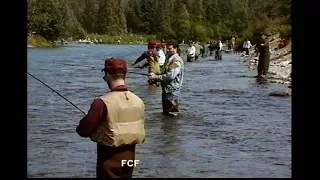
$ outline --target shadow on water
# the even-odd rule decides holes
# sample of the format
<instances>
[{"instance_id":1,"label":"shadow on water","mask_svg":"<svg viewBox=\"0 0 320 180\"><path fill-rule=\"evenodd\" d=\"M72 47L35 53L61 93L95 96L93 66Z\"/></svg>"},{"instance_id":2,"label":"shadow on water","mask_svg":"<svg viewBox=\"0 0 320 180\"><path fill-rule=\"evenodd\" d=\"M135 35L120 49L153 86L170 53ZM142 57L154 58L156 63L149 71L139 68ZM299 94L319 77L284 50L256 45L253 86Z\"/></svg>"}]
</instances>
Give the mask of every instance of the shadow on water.
<instances>
[{"instance_id":1,"label":"shadow on water","mask_svg":"<svg viewBox=\"0 0 320 180\"><path fill-rule=\"evenodd\" d=\"M242 75L236 75L235 78L256 78L256 76Z\"/></svg>"},{"instance_id":2,"label":"shadow on water","mask_svg":"<svg viewBox=\"0 0 320 180\"><path fill-rule=\"evenodd\" d=\"M260 85L269 85L270 84L267 79L263 78L257 78L256 81L257 84Z\"/></svg>"},{"instance_id":3,"label":"shadow on water","mask_svg":"<svg viewBox=\"0 0 320 180\"><path fill-rule=\"evenodd\" d=\"M229 89L211 89L207 91L208 93L221 94L228 94L235 95L239 95L247 93L247 92L239 90Z\"/></svg>"},{"instance_id":4,"label":"shadow on water","mask_svg":"<svg viewBox=\"0 0 320 180\"><path fill-rule=\"evenodd\" d=\"M190 63L186 62L184 82L181 91L180 114L175 117L162 115L161 92L161 87L148 86L147 77L136 74L128 74L127 82L130 90L139 96L144 101L146 109L146 126L147 135L145 143L136 146L136 159L140 160L139 165L135 168L134 177L241 177L291 177L291 99L267 96L271 92L287 86L279 84L267 84L263 82L256 82L253 77L256 73L239 62L237 56L224 54L222 61L214 61L212 56ZM64 100L38 82L28 76L28 177L95 177L96 153L96 145L87 138L80 138L75 131L78 121L82 118L82 114ZM122 45L70 45L53 49L28 49L28 71L52 87L86 112L94 99L107 92L107 86L102 78L103 74L101 70L104 64L104 59L113 56L127 59L129 66L145 50L146 46L134 45L130 46ZM146 69L135 69L129 67L130 71L146 73Z\"/></svg>"}]
</instances>

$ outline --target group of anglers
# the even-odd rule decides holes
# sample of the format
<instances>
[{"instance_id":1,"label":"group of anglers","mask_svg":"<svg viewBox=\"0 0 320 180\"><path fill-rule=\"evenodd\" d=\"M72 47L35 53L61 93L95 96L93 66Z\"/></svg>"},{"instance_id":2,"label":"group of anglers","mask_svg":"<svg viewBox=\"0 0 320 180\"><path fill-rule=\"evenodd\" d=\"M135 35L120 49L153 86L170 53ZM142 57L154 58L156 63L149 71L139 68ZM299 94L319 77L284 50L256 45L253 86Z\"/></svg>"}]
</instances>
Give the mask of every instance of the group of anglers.
<instances>
[{"instance_id":1,"label":"group of anglers","mask_svg":"<svg viewBox=\"0 0 320 180\"><path fill-rule=\"evenodd\" d=\"M135 160L135 150L136 144L144 143L146 134L145 129L145 105L142 99L129 90L126 83L127 65L126 60L114 58L105 59L105 65L103 69L104 74L103 79L107 82L110 92L94 100L87 114L80 121L76 129L77 133L82 137L89 137L92 141L97 143L97 155L96 178L131 178L134 167L129 164L124 162L133 162ZM159 44L154 41L148 42L148 50L132 64L134 65L146 57L148 60L145 66L148 66L149 70L148 78L151 83L160 83L162 88L162 99L163 113L167 115L176 116L179 111L179 96L184 74L184 63L179 54L179 45L177 41L173 40L163 44ZM164 54L158 53L161 48ZM159 60L162 55L163 59Z\"/></svg>"},{"instance_id":2,"label":"group of anglers","mask_svg":"<svg viewBox=\"0 0 320 180\"><path fill-rule=\"evenodd\" d=\"M150 41L147 46L147 51L143 52L141 56L136 59L132 64L133 68L137 66L135 65L145 59L147 59L146 63L139 67L141 68L148 67L148 81L149 85L161 85L162 89L162 97L163 111L165 114L176 115L178 114L179 105L178 101L181 87L183 81L184 69L184 63L180 55L181 50L180 50L178 41L172 40L166 43L161 43L154 41Z\"/></svg>"},{"instance_id":3,"label":"group of anglers","mask_svg":"<svg viewBox=\"0 0 320 180\"><path fill-rule=\"evenodd\" d=\"M222 40L220 40L215 43L216 42L210 42L210 41L206 44L202 44L201 46L199 42L189 42L188 44L189 48L188 46L186 53L187 53L187 62L192 62L197 60L200 56L203 58L207 57L208 56L213 56L214 53L215 55L215 59L220 60L222 60L222 55L223 45L221 41Z\"/></svg>"},{"instance_id":4,"label":"group of anglers","mask_svg":"<svg viewBox=\"0 0 320 180\"><path fill-rule=\"evenodd\" d=\"M103 79L107 82L110 92L94 100L87 114L80 121L76 129L77 133L82 137L88 137L93 141L97 143L97 155L96 178L131 178L134 167L126 163L124 165L123 160L127 162L135 160L135 152L136 144L140 144L144 142L146 137L145 126L145 105L142 99L129 90L126 83L127 65L126 60L114 58L105 59L104 74ZM141 67L148 67L148 77L150 85L158 83L162 86L162 105L164 114L176 116L179 111L179 97L184 75L184 62L180 56L180 51L178 42L174 40L163 43L158 43L152 40L148 44L148 50L141 55L132 65L134 66L147 57L147 63ZM269 46L269 42L265 35L261 35L260 41L257 45L259 56L258 78L267 74L270 59ZM189 47L187 53L195 56L189 56L196 58L197 54L193 43L189 43ZM220 52L223 44L218 41L218 46Z\"/></svg>"}]
</instances>

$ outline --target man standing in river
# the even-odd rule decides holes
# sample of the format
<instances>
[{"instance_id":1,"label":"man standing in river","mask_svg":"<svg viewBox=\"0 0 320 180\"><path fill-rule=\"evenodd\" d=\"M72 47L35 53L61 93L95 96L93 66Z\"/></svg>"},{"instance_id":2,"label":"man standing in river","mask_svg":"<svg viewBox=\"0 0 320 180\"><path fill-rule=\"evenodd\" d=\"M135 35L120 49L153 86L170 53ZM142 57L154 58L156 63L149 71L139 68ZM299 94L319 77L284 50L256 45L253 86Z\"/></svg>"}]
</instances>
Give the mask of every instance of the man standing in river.
<instances>
[{"instance_id":1,"label":"man standing in river","mask_svg":"<svg viewBox=\"0 0 320 180\"><path fill-rule=\"evenodd\" d=\"M195 60L196 50L196 49L192 41L190 42L189 43L189 47L187 49L187 61L189 62L193 62Z\"/></svg>"},{"instance_id":2,"label":"man standing in river","mask_svg":"<svg viewBox=\"0 0 320 180\"><path fill-rule=\"evenodd\" d=\"M172 40L167 43L167 47L168 57L164 65L164 70L162 74L161 75L157 75L153 73L150 74L149 79L153 80L158 81L161 83L162 89L162 99L163 113L169 115L174 115L174 116L178 115L179 109L179 97L184 75L184 63L182 59L179 55L178 53L179 45L177 41L173 40Z\"/></svg>"},{"instance_id":3,"label":"man standing in river","mask_svg":"<svg viewBox=\"0 0 320 180\"><path fill-rule=\"evenodd\" d=\"M258 68L258 76L257 74L256 78L266 78L266 77L268 73L269 66L270 60L269 40L267 36L263 33L261 33L261 35L260 39L257 44L256 47L259 53Z\"/></svg>"},{"instance_id":4,"label":"man standing in river","mask_svg":"<svg viewBox=\"0 0 320 180\"><path fill-rule=\"evenodd\" d=\"M233 53L234 52L235 44L236 40L234 36L232 34L231 43L231 52Z\"/></svg>"},{"instance_id":5,"label":"man standing in river","mask_svg":"<svg viewBox=\"0 0 320 180\"><path fill-rule=\"evenodd\" d=\"M105 61L105 66L103 70L105 74L103 78L107 83L111 91L97 99L94 100L88 113L80 122L76 130L81 137L90 137L92 141L97 142L97 155L96 178L132 178L133 168L122 164L122 160L126 160L126 162L135 160L135 148L136 144L143 143L145 139L144 116L145 110L145 106L142 100L137 96L128 90L125 81L127 70L126 60L111 58Z\"/></svg>"}]
</instances>

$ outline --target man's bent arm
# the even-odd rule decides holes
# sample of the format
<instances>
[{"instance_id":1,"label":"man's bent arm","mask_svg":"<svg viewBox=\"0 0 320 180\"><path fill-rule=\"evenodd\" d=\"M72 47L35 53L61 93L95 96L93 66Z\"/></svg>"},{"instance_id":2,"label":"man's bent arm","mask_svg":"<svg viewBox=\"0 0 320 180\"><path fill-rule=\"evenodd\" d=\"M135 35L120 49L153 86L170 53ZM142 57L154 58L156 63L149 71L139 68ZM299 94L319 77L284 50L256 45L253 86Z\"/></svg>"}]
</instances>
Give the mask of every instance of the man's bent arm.
<instances>
[{"instance_id":1,"label":"man's bent arm","mask_svg":"<svg viewBox=\"0 0 320 180\"><path fill-rule=\"evenodd\" d=\"M180 66L182 65L178 62L173 63L171 66L174 66L166 73L158 76L159 81L162 82L168 82L172 81L180 72L181 68Z\"/></svg>"},{"instance_id":2,"label":"man's bent arm","mask_svg":"<svg viewBox=\"0 0 320 180\"><path fill-rule=\"evenodd\" d=\"M147 58L147 54L145 51L140 57L136 59L136 61L132 64L136 64Z\"/></svg>"},{"instance_id":3,"label":"man's bent arm","mask_svg":"<svg viewBox=\"0 0 320 180\"><path fill-rule=\"evenodd\" d=\"M92 102L91 107L86 116L80 120L78 127L76 128L76 132L82 137L88 137L91 135L92 131L96 129L101 123L102 121L106 119L107 113L107 108L104 103L101 99L95 99L93 103Z\"/></svg>"}]
</instances>

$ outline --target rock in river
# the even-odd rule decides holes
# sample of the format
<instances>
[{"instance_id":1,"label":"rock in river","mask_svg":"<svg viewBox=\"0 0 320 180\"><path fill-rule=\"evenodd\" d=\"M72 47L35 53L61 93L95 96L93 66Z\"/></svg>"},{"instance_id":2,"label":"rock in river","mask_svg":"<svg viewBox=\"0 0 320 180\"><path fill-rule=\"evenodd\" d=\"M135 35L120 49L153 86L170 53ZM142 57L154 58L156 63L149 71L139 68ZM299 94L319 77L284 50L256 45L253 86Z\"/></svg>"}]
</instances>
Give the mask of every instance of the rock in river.
<instances>
[{"instance_id":1,"label":"rock in river","mask_svg":"<svg viewBox=\"0 0 320 180\"><path fill-rule=\"evenodd\" d=\"M284 91L275 91L271 93L270 92L269 96L282 96L280 97L290 96L291 95L290 92Z\"/></svg>"}]
</instances>

